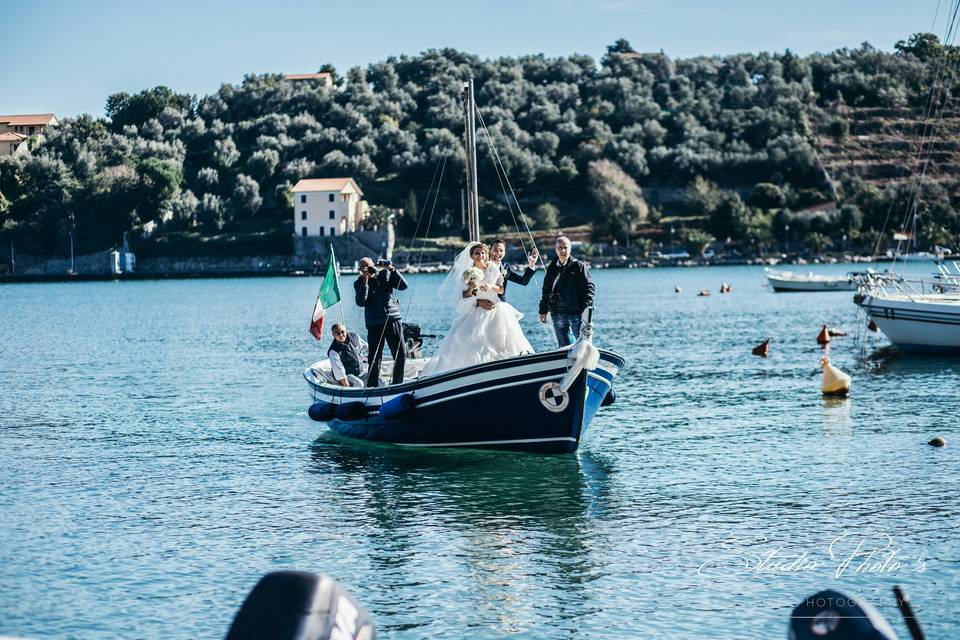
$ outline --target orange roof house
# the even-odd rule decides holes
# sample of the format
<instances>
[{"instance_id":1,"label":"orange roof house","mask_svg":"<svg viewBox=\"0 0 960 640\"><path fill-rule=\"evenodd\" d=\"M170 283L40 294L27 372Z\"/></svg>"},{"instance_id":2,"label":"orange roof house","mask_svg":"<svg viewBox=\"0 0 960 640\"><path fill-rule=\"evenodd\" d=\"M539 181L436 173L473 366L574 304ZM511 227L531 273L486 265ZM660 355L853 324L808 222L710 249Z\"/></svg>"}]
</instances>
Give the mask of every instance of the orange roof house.
<instances>
[{"instance_id":1,"label":"orange roof house","mask_svg":"<svg viewBox=\"0 0 960 640\"><path fill-rule=\"evenodd\" d=\"M295 230L300 237L337 236L358 231L369 210L369 206L363 198L363 193L353 179L348 177L328 178L302 179L292 188Z\"/></svg>"},{"instance_id":2,"label":"orange roof house","mask_svg":"<svg viewBox=\"0 0 960 640\"><path fill-rule=\"evenodd\" d=\"M0 155L11 155L31 136L41 134L46 127L57 124L55 114L0 115Z\"/></svg>"},{"instance_id":3,"label":"orange roof house","mask_svg":"<svg viewBox=\"0 0 960 640\"><path fill-rule=\"evenodd\" d=\"M293 81L316 80L327 86L333 86L333 81L332 74L328 72L320 72L318 73L288 74L284 76L284 80Z\"/></svg>"}]
</instances>

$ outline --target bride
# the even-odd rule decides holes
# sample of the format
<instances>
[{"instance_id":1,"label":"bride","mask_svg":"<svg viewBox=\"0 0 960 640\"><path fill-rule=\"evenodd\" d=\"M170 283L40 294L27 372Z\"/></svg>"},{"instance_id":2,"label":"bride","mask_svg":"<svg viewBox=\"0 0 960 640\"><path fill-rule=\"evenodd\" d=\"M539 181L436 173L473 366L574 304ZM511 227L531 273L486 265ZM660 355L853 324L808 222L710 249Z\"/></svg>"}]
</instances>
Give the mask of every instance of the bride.
<instances>
[{"instance_id":1,"label":"bride","mask_svg":"<svg viewBox=\"0 0 960 640\"><path fill-rule=\"evenodd\" d=\"M450 301L455 310L455 319L436 352L422 370L421 375L429 375L533 352L533 348L523 334L519 321L523 316L511 305L498 299L503 290L503 277L497 264L488 260L488 249L483 243L471 243L455 259L454 264L439 290L440 299ZM490 300L495 306L487 311L477 304L478 300Z\"/></svg>"}]
</instances>

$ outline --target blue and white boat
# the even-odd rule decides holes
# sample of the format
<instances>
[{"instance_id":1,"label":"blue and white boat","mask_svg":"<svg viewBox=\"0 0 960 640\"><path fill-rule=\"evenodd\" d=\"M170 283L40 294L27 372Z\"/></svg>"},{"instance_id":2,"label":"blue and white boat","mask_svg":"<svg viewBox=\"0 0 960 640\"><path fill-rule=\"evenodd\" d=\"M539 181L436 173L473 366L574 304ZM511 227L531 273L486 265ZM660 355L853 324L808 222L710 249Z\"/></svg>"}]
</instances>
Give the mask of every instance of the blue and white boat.
<instances>
[{"instance_id":1,"label":"blue and white boat","mask_svg":"<svg viewBox=\"0 0 960 640\"><path fill-rule=\"evenodd\" d=\"M477 447L553 453L574 452L583 439L593 418L601 407L614 401L613 382L624 363L620 355L599 349L599 363L594 369L581 371L567 390L562 389L562 382L571 365L567 348L543 353L530 354L446 372L381 388L343 387L332 382L327 359L316 363L303 373L313 392L312 417L328 422L330 429L341 436L408 447ZM412 373L426 363L426 359L408 360L407 373ZM392 370L392 363L384 361L384 371Z\"/></svg>"},{"instance_id":2,"label":"blue and white boat","mask_svg":"<svg viewBox=\"0 0 960 640\"><path fill-rule=\"evenodd\" d=\"M313 392L310 418L327 423L332 431L342 436L406 447L460 447L489 448L550 453L575 452L599 409L615 400L612 383L624 364L623 358L612 352L594 348L591 341L593 310L589 311L578 343L569 348L525 355L420 377L427 359L407 358L403 383L376 388L342 387L332 377L328 360L318 361L303 373ZM466 130L468 203L467 214L469 240L479 239L473 82L465 83L463 95ZM392 371L393 362L384 358L382 372Z\"/></svg>"}]
</instances>

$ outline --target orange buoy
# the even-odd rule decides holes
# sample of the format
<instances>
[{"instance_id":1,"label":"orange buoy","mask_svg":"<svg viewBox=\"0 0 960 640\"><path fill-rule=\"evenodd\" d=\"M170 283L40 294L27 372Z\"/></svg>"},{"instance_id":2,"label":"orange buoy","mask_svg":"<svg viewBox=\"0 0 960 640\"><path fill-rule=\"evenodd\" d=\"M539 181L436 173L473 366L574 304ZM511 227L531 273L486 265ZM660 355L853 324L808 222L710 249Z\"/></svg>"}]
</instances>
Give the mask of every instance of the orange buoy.
<instances>
[{"instance_id":1,"label":"orange buoy","mask_svg":"<svg viewBox=\"0 0 960 640\"><path fill-rule=\"evenodd\" d=\"M827 324L824 324L816 339L817 343L821 345L826 345L830 343L830 335Z\"/></svg>"},{"instance_id":2,"label":"orange buoy","mask_svg":"<svg viewBox=\"0 0 960 640\"><path fill-rule=\"evenodd\" d=\"M769 347L770 339L768 338L759 345L755 346L752 350L752 355L764 357L768 357L769 351Z\"/></svg>"},{"instance_id":3,"label":"orange buoy","mask_svg":"<svg viewBox=\"0 0 960 640\"><path fill-rule=\"evenodd\" d=\"M697 295L701 297L707 297L711 295L709 291L701 289L698 293Z\"/></svg>"},{"instance_id":4,"label":"orange buoy","mask_svg":"<svg viewBox=\"0 0 960 640\"><path fill-rule=\"evenodd\" d=\"M875 321L871 318L867 326L868 330L872 331L873 332L878 332L879 328Z\"/></svg>"}]
</instances>

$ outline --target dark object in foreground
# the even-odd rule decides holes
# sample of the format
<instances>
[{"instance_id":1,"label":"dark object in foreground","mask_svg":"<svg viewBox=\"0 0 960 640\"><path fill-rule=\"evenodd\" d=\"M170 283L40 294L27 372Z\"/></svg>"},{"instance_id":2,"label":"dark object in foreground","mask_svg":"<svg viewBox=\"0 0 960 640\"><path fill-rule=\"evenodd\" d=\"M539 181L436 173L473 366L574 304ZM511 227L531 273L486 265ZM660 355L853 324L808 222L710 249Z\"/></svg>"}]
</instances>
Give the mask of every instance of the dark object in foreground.
<instances>
[{"instance_id":1,"label":"dark object in foreground","mask_svg":"<svg viewBox=\"0 0 960 640\"><path fill-rule=\"evenodd\" d=\"M913 640L924 640L925 636L913 611L909 599L903 589L897 584L893 589L899 609Z\"/></svg>"},{"instance_id":2,"label":"dark object in foreground","mask_svg":"<svg viewBox=\"0 0 960 640\"><path fill-rule=\"evenodd\" d=\"M931 446L937 447L941 447L946 446L947 442L944 438L938 436L931 439L928 443Z\"/></svg>"},{"instance_id":3,"label":"dark object in foreground","mask_svg":"<svg viewBox=\"0 0 960 640\"><path fill-rule=\"evenodd\" d=\"M247 597L227 633L226 640L274 639L279 640L327 640L334 638L357 640L374 640L375 632L371 616L332 579L322 574L294 571L279 571L265 575Z\"/></svg>"},{"instance_id":4,"label":"dark object in foreground","mask_svg":"<svg viewBox=\"0 0 960 640\"><path fill-rule=\"evenodd\" d=\"M849 593L828 589L817 593L804 599L792 612L789 625L788 640L897 640L897 635L875 607Z\"/></svg>"}]
</instances>

